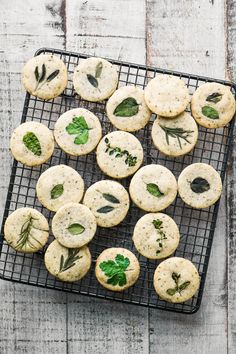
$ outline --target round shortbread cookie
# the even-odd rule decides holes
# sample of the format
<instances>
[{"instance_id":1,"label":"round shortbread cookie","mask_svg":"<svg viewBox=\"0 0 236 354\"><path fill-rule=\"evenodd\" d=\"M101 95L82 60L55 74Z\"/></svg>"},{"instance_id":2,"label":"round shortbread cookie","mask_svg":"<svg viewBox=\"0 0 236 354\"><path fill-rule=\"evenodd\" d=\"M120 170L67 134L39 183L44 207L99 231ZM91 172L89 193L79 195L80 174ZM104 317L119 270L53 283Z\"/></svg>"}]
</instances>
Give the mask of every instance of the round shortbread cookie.
<instances>
[{"instance_id":1,"label":"round shortbread cookie","mask_svg":"<svg viewBox=\"0 0 236 354\"><path fill-rule=\"evenodd\" d=\"M83 199L83 203L91 210L95 217L98 225L102 227L112 227L117 225L122 222L127 214L129 207L129 197L128 193L123 186L119 183L114 181L108 180L103 180L95 183L88 188Z\"/></svg>"},{"instance_id":2,"label":"round shortbread cookie","mask_svg":"<svg viewBox=\"0 0 236 354\"><path fill-rule=\"evenodd\" d=\"M111 63L106 60L101 58L96 58L95 57L86 59L79 64L74 71L73 82L75 90L83 99L94 102L101 101L111 96L115 90L117 86L118 82L118 74L115 67Z\"/></svg>"},{"instance_id":3,"label":"round shortbread cookie","mask_svg":"<svg viewBox=\"0 0 236 354\"><path fill-rule=\"evenodd\" d=\"M163 74L159 74L148 83L144 91L145 96L145 100L147 105L151 111L161 116L171 118L176 116L183 112L186 108L189 103L190 99L188 89L183 80L177 77L170 75Z\"/></svg>"},{"instance_id":4,"label":"round shortbread cookie","mask_svg":"<svg viewBox=\"0 0 236 354\"><path fill-rule=\"evenodd\" d=\"M94 236L96 231L97 225L96 220L89 208L84 205L77 203L68 203L63 206L57 211L52 220L52 232L55 237L59 243L66 247L71 248L78 248L83 246L90 242Z\"/></svg>"},{"instance_id":5,"label":"round shortbread cookie","mask_svg":"<svg viewBox=\"0 0 236 354\"><path fill-rule=\"evenodd\" d=\"M197 143L198 135L198 128L196 122L188 113L184 112L175 118L171 119L167 119L162 117L158 117L154 122L152 129L152 139L155 146L159 150L166 155L175 157L184 155L191 151Z\"/></svg>"},{"instance_id":6,"label":"round shortbread cookie","mask_svg":"<svg viewBox=\"0 0 236 354\"><path fill-rule=\"evenodd\" d=\"M138 261L135 255L130 251L124 248L108 248L103 251L99 256L96 261L95 274L97 279L102 286L110 290L115 291L122 291L132 286L137 280L139 276L140 272L140 266Z\"/></svg>"},{"instance_id":7,"label":"round shortbread cookie","mask_svg":"<svg viewBox=\"0 0 236 354\"><path fill-rule=\"evenodd\" d=\"M98 145L97 150L97 162L101 170L106 174L112 177L117 179L126 177L135 173L142 163L143 161L143 149L141 144L137 138L133 135L129 133L121 131L114 131L104 136Z\"/></svg>"},{"instance_id":8,"label":"round shortbread cookie","mask_svg":"<svg viewBox=\"0 0 236 354\"><path fill-rule=\"evenodd\" d=\"M136 205L140 208L146 211L155 212L162 210L166 208L173 202L176 197L177 191L177 183L175 177L170 170L163 166L159 165L151 164L152 165L147 165L141 168L133 177L130 184L129 190L131 198Z\"/></svg>"},{"instance_id":9,"label":"round shortbread cookie","mask_svg":"<svg viewBox=\"0 0 236 354\"><path fill-rule=\"evenodd\" d=\"M185 203L194 208L206 208L212 205L219 199L222 192L222 182L220 176L216 170L211 166L204 163L196 163L188 166L183 170L179 176L178 181L178 191L181 198Z\"/></svg>"},{"instance_id":10,"label":"round shortbread cookie","mask_svg":"<svg viewBox=\"0 0 236 354\"><path fill-rule=\"evenodd\" d=\"M155 271L154 276L154 286L155 290L161 299L174 303L181 303L188 300L195 295L199 288L200 282L200 277L196 268L191 261L183 258L177 257L172 257L166 260L165 260L159 264Z\"/></svg>"},{"instance_id":11,"label":"round shortbread cookie","mask_svg":"<svg viewBox=\"0 0 236 354\"><path fill-rule=\"evenodd\" d=\"M10 246L19 252L30 253L36 252L42 248L46 243L48 239L49 233L49 226L47 221L45 217L37 210L32 208L24 207L25 208L20 208L11 213L6 220L4 227L4 235L5 239Z\"/></svg>"},{"instance_id":12,"label":"round shortbread cookie","mask_svg":"<svg viewBox=\"0 0 236 354\"><path fill-rule=\"evenodd\" d=\"M63 61L56 56L52 55L41 54L30 59L25 65L22 72L22 81L25 88L29 93L42 99L48 100L58 96L63 92L67 85L67 69Z\"/></svg>"},{"instance_id":13,"label":"round shortbread cookie","mask_svg":"<svg viewBox=\"0 0 236 354\"><path fill-rule=\"evenodd\" d=\"M45 172L43 172L39 178L36 186L36 190L37 196L42 205L48 209L52 211L56 211L62 206L70 202L75 202L79 203L83 197L84 191L84 182L82 178L78 172L72 168L68 166L62 164L48 168Z\"/></svg>"},{"instance_id":14,"label":"round shortbread cookie","mask_svg":"<svg viewBox=\"0 0 236 354\"><path fill-rule=\"evenodd\" d=\"M59 118L55 124L54 131L54 136L57 143L63 151L71 155L77 156L84 155L89 153L95 149L102 136L102 130L100 122L98 118L91 112L85 109L81 108L77 108L68 111L62 114Z\"/></svg>"},{"instance_id":15,"label":"round shortbread cookie","mask_svg":"<svg viewBox=\"0 0 236 354\"><path fill-rule=\"evenodd\" d=\"M54 140L53 135L49 129L44 125L40 123L31 121L32 122L26 122L20 125L13 131L10 142L10 148L13 155L16 160L28 166L34 166L41 165L49 159L53 153L54 149Z\"/></svg>"},{"instance_id":16,"label":"round shortbread cookie","mask_svg":"<svg viewBox=\"0 0 236 354\"><path fill-rule=\"evenodd\" d=\"M56 277L62 281L70 282L74 282L79 280L85 276L89 270L91 265L91 255L88 247L86 246L79 248L67 248L63 246L55 239L48 247L45 253L44 257L45 265L50 274Z\"/></svg>"},{"instance_id":17,"label":"round shortbread cookie","mask_svg":"<svg viewBox=\"0 0 236 354\"><path fill-rule=\"evenodd\" d=\"M162 259L167 257L171 255L177 248L179 243L180 235L178 227L173 219L167 215L162 213L149 213L140 218L136 224L134 229L133 236L133 241L137 251L145 257L151 259Z\"/></svg>"},{"instance_id":18,"label":"round shortbread cookie","mask_svg":"<svg viewBox=\"0 0 236 354\"><path fill-rule=\"evenodd\" d=\"M152 113L148 108L144 99L144 92L141 88L133 86L125 86L119 88L109 99L107 103L106 108L107 115L110 120L115 127L121 130L131 132L136 131L144 127L149 121Z\"/></svg>"},{"instance_id":19,"label":"round shortbread cookie","mask_svg":"<svg viewBox=\"0 0 236 354\"><path fill-rule=\"evenodd\" d=\"M198 124L203 126L207 128L217 128L225 126L233 117L235 113L235 99L229 87L218 83L205 83L198 88L194 93L191 102L191 109L193 117L195 118Z\"/></svg>"}]
</instances>

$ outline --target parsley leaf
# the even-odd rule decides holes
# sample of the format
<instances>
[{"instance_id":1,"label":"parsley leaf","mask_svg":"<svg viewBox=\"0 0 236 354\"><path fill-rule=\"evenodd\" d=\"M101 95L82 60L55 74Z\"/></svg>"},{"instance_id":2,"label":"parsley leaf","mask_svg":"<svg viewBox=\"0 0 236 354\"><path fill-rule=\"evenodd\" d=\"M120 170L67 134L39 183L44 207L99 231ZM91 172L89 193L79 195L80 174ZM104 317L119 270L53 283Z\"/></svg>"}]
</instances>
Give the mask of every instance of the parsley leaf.
<instances>
[{"instance_id":1,"label":"parsley leaf","mask_svg":"<svg viewBox=\"0 0 236 354\"><path fill-rule=\"evenodd\" d=\"M100 263L99 266L100 268L105 274L108 278L107 283L112 285L115 286L115 285L124 286L127 282L125 271L127 269L130 264L130 259L120 254L116 254L115 261L111 260L105 261Z\"/></svg>"},{"instance_id":2,"label":"parsley leaf","mask_svg":"<svg viewBox=\"0 0 236 354\"><path fill-rule=\"evenodd\" d=\"M86 144L88 140L89 136L89 132L90 128L89 128L85 119L83 116L77 116L72 119L72 123L69 123L66 127L66 131L71 135L75 135L76 133L76 136L74 140L74 143L79 145L82 144Z\"/></svg>"}]
</instances>

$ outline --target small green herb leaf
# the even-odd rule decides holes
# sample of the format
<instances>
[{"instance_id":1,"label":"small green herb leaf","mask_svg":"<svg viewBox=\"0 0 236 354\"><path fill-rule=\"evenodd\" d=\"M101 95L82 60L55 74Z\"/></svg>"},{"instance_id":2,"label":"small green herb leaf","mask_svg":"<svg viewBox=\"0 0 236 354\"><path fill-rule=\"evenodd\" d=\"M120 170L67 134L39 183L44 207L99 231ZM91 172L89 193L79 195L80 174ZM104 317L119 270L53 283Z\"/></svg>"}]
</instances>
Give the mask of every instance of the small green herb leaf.
<instances>
[{"instance_id":1,"label":"small green herb leaf","mask_svg":"<svg viewBox=\"0 0 236 354\"><path fill-rule=\"evenodd\" d=\"M103 63L101 62L99 62L96 67L95 76L95 78L100 78L103 67Z\"/></svg>"},{"instance_id":2,"label":"small green herb leaf","mask_svg":"<svg viewBox=\"0 0 236 354\"><path fill-rule=\"evenodd\" d=\"M110 156L114 154L115 158L120 158L124 156L125 156L125 164L126 164L131 167L131 166L135 166L137 162L137 157L131 154L126 150L121 150L121 148L117 147L113 147L111 146L108 138L105 138L106 148L105 152L109 154Z\"/></svg>"},{"instance_id":3,"label":"small green herb leaf","mask_svg":"<svg viewBox=\"0 0 236 354\"><path fill-rule=\"evenodd\" d=\"M51 191L51 199L56 199L60 197L63 193L64 192L64 188L63 184L58 184L54 186Z\"/></svg>"},{"instance_id":4,"label":"small green herb leaf","mask_svg":"<svg viewBox=\"0 0 236 354\"><path fill-rule=\"evenodd\" d=\"M216 92L211 94L206 98L206 101L215 103L219 102L222 98L222 94Z\"/></svg>"},{"instance_id":5,"label":"small green herb leaf","mask_svg":"<svg viewBox=\"0 0 236 354\"><path fill-rule=\"evenodd\" d=\"M162 228L162 226L163 222L161 220L157 219L155 220L153 220L152 223L156 229L158 229Z\"/></svg>"},{"instance_id":6,"label":"small green herb leaf","mask_svg":"<svg viewBox=\"0 0 236 354\"><path fill-rule=\"evenodd\" d=\"M82 144L86 144L88 140L89 134L88 130L85 130L83 131L76 136L74 140L74 143L78 145Z\"/></svg>"},{"instance_id":7,"label":"small green herb leaf","mask_svg":"<svg viewBox=\"0 0 236 354\"><path fill-rule=\"evenodd\" d=\"M175 295L176 292L180 293L179 294L190 285L190 281L187 281L181 284L179 284L180 279L181 275L174 272L172 274L172 278L174 281L176 285L175 288L171 288L166 290L166 293L171 296Z\"/></svg>"},{"instance_id":8,"label":"small green herb leaf","mask_svg":"<svg viewBox=\"0 0 236 354\"><path fill-rule=\"evenodd\" d=\"M152 195L156 197L160 197L164 195L165 194L161 192L157 184L152 183L148 183L147 186L147 191Z\"/></svg>"},{"instance_id":9,"label":"small green herb leaf","mask_svg":"<svg viewBox=\"0 0 236 354\"><path fill-rule=\"evenodd\" d=\"M44 63L42 66L42 71L40 76L38 80L36 80L40 83L45 79L46 73L46 67Z\"/></svg>"},{"instance_id":10,"label":"small green herb leaf","mask_svg":"<svg viewBox=\"0 0 236 354\"><path fill-rule=\"evenodd\" d=\"M175 273L174 271L172 274L172 278L175 282L177 284L179 280L180 276L180 274Z\"/></svg>"},{"instance_id":11,"label":"small green herb leaf","mask_svg":"<svg viewBox=\"0 0 236 354\"><path fill-rule=\"evenodd\" d=\"M46 81L49 82L53 80L59 73L59 70L56 70L53 72L48 76Z\"/></svg>"},{"instance_id":12,"label":"small green herb leaf","mask_svg":"<svg viewBox=\"0 0 236 354\"><path fill-rule=\"evenodd\" d=\"M98 209L97 210L98 213L107 213L112 211L113 209L114 211L114 207L112 206L107 205L107 206L102 207Z\"/></svg>"},{"instance_id":13,"label":"small green herb leaf","mask_svg":"<svg viewBox=\"0 0 236 354\"><path fill-rule=\"evenodd\" d=\"M73 224L72 224L67 228L69 232L73 235L78 235L84 232L85 230L85 229L81 224L75 223Z\"/></svg>"},{"instance_id":14,"label":"small green herb leaf","mask_svg":"<svg viewBox=\"0 0 236 354\"><path fill-rule=\"evenodd\" d=\"M125 117L129 117L133 116L137 114L139 110L139 106L136 100L132 97L127 97L129 98L124 99L115 109L113 113L116 116Z\"/></svg>"},{"instance_id":15,"label":"small green herb leaf","mask_svg":"<svg viewBox=\"0 0 236 354\"><path fill-rule=\"evenodd\" d=\"M206 179L200 177L196 177L190 184L191 190L196 193L202 193L208 191L210 189L210 185Z\"/></svg>"},{"instance_id":16,"label":"small green herb leaf","mask_svg":"<svg viewBox=\"0 0 236 354\"><path fill-rule=\"evenodd\" d=\"M209 118L214 119L219 119L219 114L217 110L210 106L203 106L202 109L202 114Z\"/></svg>"},{"instance_id":17,"label":"small green herb leaf","mask_svg":"<svg viewBox=\"0 0 236 354\"><path fill-rule=\"evenodd\" d=\"M180 292L185 289L190 285L190 281L187 281L183 283L179 286L179 292Z\"/></svg>"},{"instance_id":18,"label":"small green herb leaf","mask_svg":"<svg viewBox=\"0 0 236 354\"><path fill-rule=\"evenodd\" d=\"M89 136L89 132L90 128L89 128L85 119L83 116L77 116L72 119L72 123L70 123L66 126L66 130L68 133L68 134L72 135L76 134L77 135L74 140L74 143L78 145L82 144L86 144L88 140Z\"/></svg>"},{"instance_id":19,"label":"small green herb leaf","mask_svg":"<svg viewBox=\"0 0 236 354\"><path fill-rule=\"evenodd\" d=\"M87 74L87 78L91 85L95 87L96 88L98 88L98 81L93 75L89 74Z\"/></svg>"},{"instance_id":20,"label":"small green herb leaf","mask_svg":"<svg viewBox=\"0 0 236 354\"><path fill-rule=\"evenodd\" d=\"M36 135L32 132L27 132L23 137L23 142L27 149L29 149L34 155L39 156L40 156L42 152L41 150L41 146L39 140Z\"/></svg>"},{"instance_id":21,"label":"small green herb leaf","mask_svg":"<svg viewBox=\"0 0 236 354\"><path fill-rule=\"evenodd\" d=\"M168 295L173 296L177 291L177 289L175 288L168 288L170 289L166 289L168 290L166 291Z\"/></svg>"},{"instance_id":22,"label":"small green herb leaf","mask_svg":"<svg viewBox=\"0 0 236 354\"><path fill-rule=\"evenodd\" d=\"M130 259L120 254L117 254L115 258L115 262L114 260L110 260L102 262L99 265L100 268L105 274L108 278L107 283L112 285L114 286L119 285L120 287L124 286L127 282L125 271L128 267L130 264Z\"/></svg>"},{"instance_id":23,"label":"small green herb leaf","mask_svg":"<svg viewBox=\"0 0 236 354\"><path fill-rule=\"evenodd\" d=\"M35 74L36 81L38 82L39 78L39 74L38 67L37 65L35 68L34 74Z\"/></svg>"},{"instance_id":24,"label":"small green herb leaf","mask_svg":"<svg viewBox=\"0 0 236 354\"><path fill-rule=\"evenodd\" d=\"M108 193L103 193L102 196L108 201L115 204L119 204L120 202L116 197Z\"/></svg>"}]
</instances>

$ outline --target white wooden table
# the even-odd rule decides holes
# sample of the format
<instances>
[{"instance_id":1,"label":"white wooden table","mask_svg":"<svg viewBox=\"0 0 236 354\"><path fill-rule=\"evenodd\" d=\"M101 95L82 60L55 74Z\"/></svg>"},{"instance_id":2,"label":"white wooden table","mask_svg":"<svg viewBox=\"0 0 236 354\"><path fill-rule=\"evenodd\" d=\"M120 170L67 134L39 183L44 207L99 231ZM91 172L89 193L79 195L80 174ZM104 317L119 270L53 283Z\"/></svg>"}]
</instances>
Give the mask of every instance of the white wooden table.
<instances>
[{"instance_id":1,"label":"white wooden table","mask_svg":"<svg viewBox=\"0 0 236 354\"><path fill-rule=\"evenodd\" d=\"M1 145L0 191L1 211L3 211L9 177L11 162L9 151L9 138L14 127L19 124L23 104L24 92L21 85L20 74L22 67L26 60L33 56L36 49L43 46L61 48L74 51L182 71L222 78L235 79L236 59L236 0L230 0L50 0L0 0L0 75ZM198 313L188 316L115 303L0 281L0 354L36 353L121 354L144 354L149 353L180 354L236 354L236 243L234 235L236 224L234 182L236 170L234 161L236 153L230 159L224 194L221 200L220 209L202 305Z\"/></svg>"}]
</instances>

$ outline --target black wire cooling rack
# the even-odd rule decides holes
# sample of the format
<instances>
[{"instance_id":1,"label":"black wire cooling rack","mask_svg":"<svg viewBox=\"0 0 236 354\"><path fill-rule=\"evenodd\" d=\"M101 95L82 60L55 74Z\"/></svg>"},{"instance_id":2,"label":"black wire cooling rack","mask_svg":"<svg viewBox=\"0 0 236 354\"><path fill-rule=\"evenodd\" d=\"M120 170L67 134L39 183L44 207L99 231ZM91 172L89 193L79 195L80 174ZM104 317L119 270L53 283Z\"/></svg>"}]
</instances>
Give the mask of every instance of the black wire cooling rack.
<instances>
[{"instance_id":1,"label":"black wire cooling rack","mask_svg":"<svg viewBox=\"0 0 236 354\"><path fill-rule=\"evenodd\" d=\"M5 243L3 236L3 225L8 215L16 209L24 206L33 207L40 211L51 221L53 214L43 207L36 198L35 189L36 183L41 173L51 166L59 164L66 164L76 169L84 177L86 188L98 180L107 178L97 166L94 152L85 156L77 157L68 156L56 146L53 157L46 163L41 166L31 168L14 161L12 169L6 203L0 240L0 278L17 282L102 298L109 299L166 310L190 314L196 312L200 307L216 222L219 204L203 210L192 209L184 204L179 197L167 208L166 213L175 219L180 229L181 239L175 255L189 259L196 265L201 277L201 283L199 291L192 299L182 304L172 304L159 299L153 288L153 274L156 267L159 262L148 260L137 253L132 242L132 234L135 223L144 213L133 205L124 221L118 226L110 229L98 228L98 232L90 244L90 248L93 259L92 266L89 272L81 281L73 283L63 283L50 275L45 268L43 259L44 251L33 254L24 254L16 252ZM143 129L136 133L144 148L144 164L157 163L167 167L178 177L183 168L192 163L203 162L212 165L220 174L223 181L225 174L233 132L233 121L224 128L211 130L199 126L199 138L196 146L193 151L183 157L175 158L168 158L161 154L154 146L151 139L151 128L155 115L153 115L151 122ZM26 94L22 116L22 122L32 120L43 123L52 129L59 116L67 110L78 107L83 107L90 110L98 116L102 124L104 134L115 129L109 122L105 114L105 101L98 103L93 103L82 100L74 91L72 81L72 75L76 66L89 56L81 54L47 48L37 50L36 55L43 53L52 53L58 56L66 63L69 74L68 86L62 95L50 101L44 101ZM141 273L138 281L133 287L121 293L117 293L106 290L98 283L94 275L95 260L102 250L109 247L125 247L135 253L139 260L141 267ZM182 78L186 83L191 94L195 91L198 86L206 82L218 82L230 87L234 95L236 94L236 85L225 81L183 73L152 68L108 59L116 66L119 76L119 86L130 85L136 85L144 88L149 80L159 73L168 73ZM120 181L124 186L128 187L130 178ZM51 235L49 241L53 241Z\"/></svg>"}]
</instances>

